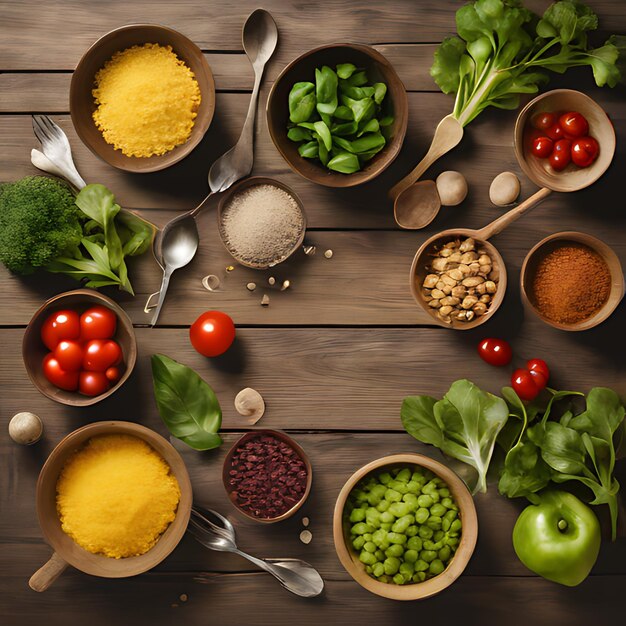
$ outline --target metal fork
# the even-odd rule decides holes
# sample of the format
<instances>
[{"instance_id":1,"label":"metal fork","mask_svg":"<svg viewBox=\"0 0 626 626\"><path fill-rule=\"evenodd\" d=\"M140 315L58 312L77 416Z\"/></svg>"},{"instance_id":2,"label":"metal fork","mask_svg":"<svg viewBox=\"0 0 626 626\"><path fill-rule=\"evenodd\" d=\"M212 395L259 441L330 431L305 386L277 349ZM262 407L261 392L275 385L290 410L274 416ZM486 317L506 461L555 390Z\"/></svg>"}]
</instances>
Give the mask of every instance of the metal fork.
<instances>
[{"instance_id":1,"label":"metal fork","mask_svg":"<svg viewBox=\"0 0 626 626\"><path fill-rule=\"evenodd\" d=\"M33 130L42 147L42 151L47 159L63 171L64 176L75 188L79 190L86 186L86 182L81 177L76 168L72 159L71 148L67 136L59 126L46 115L32 115Z\"/></svg>"}]
</instances>

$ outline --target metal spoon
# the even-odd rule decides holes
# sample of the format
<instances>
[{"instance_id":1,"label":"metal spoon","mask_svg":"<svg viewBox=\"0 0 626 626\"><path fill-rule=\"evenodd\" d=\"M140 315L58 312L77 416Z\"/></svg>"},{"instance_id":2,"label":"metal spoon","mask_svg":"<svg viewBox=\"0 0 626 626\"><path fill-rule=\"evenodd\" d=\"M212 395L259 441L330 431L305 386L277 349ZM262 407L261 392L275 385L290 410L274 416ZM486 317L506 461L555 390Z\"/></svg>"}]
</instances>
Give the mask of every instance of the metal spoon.
<instances>
[{"instance_id":1,"label":"metal spoon","mask_svg":"<svg viewBox=\"0 0 626 626\"><path fill-rule=\"evenodd\" d=\"M260 85L265 65L272 55L278 42L278 29L270 13L262 9L256 9L248 18L243 28L242 41L245 52L253 66L255 74L255 80L247 115L240 137L235 146L215 161L210 169L208 177L210 192L196 208L175 218L164 226L154 245L155 257L164 269L163 283L160 290L149 297L145 307L146 311L152 308L151 301L156 294L160 296L152 322L153 326L157 321L171 275L175 270L185 266L194 258L199 244L199 236L196 219L212 195L226 190L236 181L250 174L253 166L254 126ZM168 266L167 258L172 258L168 251L170 247L176 248L176 266Z\"/></svg>"},{"instance_id":2,"label":"metal spoon","mask_svg":"<svg viewBox=\"0 0 626 626\"><path fill-rule=\"evenodd\" d=\"M210 549L218 551L230 552L240 555L277 578L283 587L294 594L304 597L315 597L322 592L324 585L323 580L317 571L310 564L298 559L259 559L241 551L236 544L235 530L230 521L215 511L208 509L200 509L194 506L192 510L188 530L201 544Z\"/></svg>"}]
</instances>

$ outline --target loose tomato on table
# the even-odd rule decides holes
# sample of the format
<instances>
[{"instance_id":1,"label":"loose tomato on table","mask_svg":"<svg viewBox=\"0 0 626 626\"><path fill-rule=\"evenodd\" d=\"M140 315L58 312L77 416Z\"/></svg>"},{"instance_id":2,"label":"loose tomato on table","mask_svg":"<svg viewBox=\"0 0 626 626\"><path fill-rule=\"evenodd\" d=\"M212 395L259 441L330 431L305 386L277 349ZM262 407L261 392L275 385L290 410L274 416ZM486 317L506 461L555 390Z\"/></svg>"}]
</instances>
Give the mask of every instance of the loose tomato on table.
<instances>
[{"instance_id":1,"label":"loose tomato on table","mask_svg":"<svg viewBox=\"0 0 626 626\"><path fill-rule=\"evenodd\" d=\"M512 360L512 350L510 344L504 340L493 338L487 338L480 342L478 349L479 356L486 362L491 365L499 367L506 365Z\"/></svg>"},{"instance_id":2,"label":"loose tomato on table","mask_svg":"<svg viewBox=\"0 0 626 626\"><path fill-rule=\"evenodd\" d=\"M94 339L85 344L84 355L82 365L84 370L89 371L105 372L109 368L119 364L122 360L122 351L119 345L115 341L108 339Z\"/></svg>"},{"instance_id":3,"label":"loose tomato on table","mask_svg":"<svg viewBox=\"0 0 626 626\"><path fill-rule=\"evenodd\" d=\"M532 359L527 362L526 367L540 390L545 388L549 380L550 372L546 362L541 359Z\"/></svg>"},{"instance_id":4,"label":"loose tomato on table","mask_svg":"<svg viewBox=\"0 0 626 626\"><path fill-rule=\"evenodd\" d=\"M115 313L106 307L102 306L94 306L83 313L80 317L80 336L82 341L88 341L94 339L110 339L115 335L117 324L117 317Z\"/></svg>"},{"instance_id":5,"label":"loose tomato on table","mask_svg":"<svg viewBox=\"0 0 626 626\"><path fill-rule=\"evenodd\" d=\"M525 401L531 401L536 398L540 391L540 389L537 385L534 378L527 369L518 368L514 371L511 380L511 385L513 389L519 397L521 399Z\"/></svg>"},{"instance_id":6,"label":"loose tomato on table","mask_svg":"<svg viewBox=\"0 0 626 626\"><path fill-rule=\"evenodd\" d=\"M53 351L61 340L74 340L79 338L80 334L80 322L78 314L75 311L63 309L56 312L49 316L44 322L40 332L42 341L49 350Z\"/></svg>"},{"instance_id":7,"label":"loose tomato on table","mask_svg":"<svg viewBox=\"0 0 626 626\"><path fill-rule=\"evenodd\" d=\"M566 134L572 137L581 137L587 135L589 130L589 125L585 117L578 112L571 111L563 114L559 117L558 123Z\"/></svg>"},{"instance_id":8,"label":"loose tomato on table","mask_svg":"<svg viewBox=\"0 0 626 626\"><path fill-rule=\"evenodd\" d=\"M76 391L79 384L79 371L65 371L60 365L53 353L48 353L43 360L43 374L47 380L58 388L68 391Z\"/></svg>"},{"instance_id":9,"label":"loose tomato on table","mask_svg":"<svg viewBox=\"0 0 626 626\"><path fill-rule=\"evenodd\" d=\"M190 341L197 352L207 357L213 357L221 355L230 347L234 340L235 336L235 326L232 319L225 313L218 311L207 311L199 316L190 328Z\"/></svg>"},{"instance_id":10,"label":"loose tomato on table","mask_svg":"<svg viewBox=\"0 0 626 626\"><path fill-rule=\"evenodd\" d=\"M589 166L597 159L599 152L599 143L592 137L586 136L575 140L572 144L571 149L571 160L578 166L584 168Z\"/></svg>"}]
</instances>

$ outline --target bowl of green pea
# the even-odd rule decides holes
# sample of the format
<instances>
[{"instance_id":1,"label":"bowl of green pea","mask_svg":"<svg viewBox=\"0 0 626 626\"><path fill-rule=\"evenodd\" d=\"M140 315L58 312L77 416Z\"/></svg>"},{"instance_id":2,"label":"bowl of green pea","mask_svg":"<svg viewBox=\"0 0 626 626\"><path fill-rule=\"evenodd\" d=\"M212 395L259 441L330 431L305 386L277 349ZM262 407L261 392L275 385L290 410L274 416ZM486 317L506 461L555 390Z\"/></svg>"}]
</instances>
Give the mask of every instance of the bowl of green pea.
<instances>
[{"instance_id":1,"label":"bowl of green pea","mask_svg":"<svg viewBox=\"0 0 626 626\"><path fill-rule=\"evenodd\" d=\"M356 471L348 480L339 494L334 511L333 530L335 548L342 565L355 581L372 593L395 600L417 600L435 595L453 583L462 573L470 560L477 541L478 525L473 499L464 482L450 469L438 461L419 454L397 454L375 460Z\"/></svg>"}]
</instances>

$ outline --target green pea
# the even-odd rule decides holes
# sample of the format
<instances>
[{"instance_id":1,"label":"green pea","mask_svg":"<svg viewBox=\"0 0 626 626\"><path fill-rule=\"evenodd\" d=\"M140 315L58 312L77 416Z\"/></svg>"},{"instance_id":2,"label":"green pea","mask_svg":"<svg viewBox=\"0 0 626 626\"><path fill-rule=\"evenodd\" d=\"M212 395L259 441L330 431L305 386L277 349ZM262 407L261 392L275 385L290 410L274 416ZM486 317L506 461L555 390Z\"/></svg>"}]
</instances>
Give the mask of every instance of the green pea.
<instances>
[{"instance_id":1,"label":"green pea","mask_svg":"<svg viewBox=\"0 0 626 626\"><path fill-rule=\"evenodd\" d=\"M402 494L397 491L393 489L387 489L384 496L385 500L389 501L390 502L397 502L401 501L402 497Z\"/></svg>"},{"instance_id":2,"label":"green pea","mask_svg":"<svg viewBox=\"0 0 626 626\"><path fill-rule=\"evenodd\" d=\"M365 543L365 539L361 536L357 536L352 542L352 544L355 549L355 550L360 551Z\"/></svg>"},{"instance_id":3,"label":"green pea","mask_svg":"<svg viewBox=\"0 0 626 626\"><path fill-rule=\"evenodd\" d=\"M399 544L403 545L407 542L407 538L406 535L399 533L394 532L390 532L387 536L388 541L393 544Z\"/></svg>"},{"instance_id":4,"label":"green pea","mask_svg":"<svg viewBox=\"0 0 626 626\"><path fill-rule=\"evenodd\" d=\"M358 504L366 501L367 497L367 494L361 489L355 489L352 493L352 496Z\"/></svg>"},{"instance_id":5,"label":"green pea","mask_svg":"<svg viewBox=\"0 0 626 626\"><path fill-rule=\"evenodd\" d=\"M371 533L365 533L363 536L366 542L371 541L372 541L373 537L373 534Z\"/></svg>"},{"instance_id":6,"label":"green pea","mask_svg":"<svg viewBox=\"0 0 626 626\"><path fill-rule=\"evenodd\" d=\"M359 558L359 560L365 564L368 565L372 565L377 562L375 556L371 553L364 550L360 553Z\"/></svg>"},{"instance_id":7,"label":"green pea","mask_svg":"<svg viewBox=\"0 0 626 626\"><path fill-rule=\"evenodd\" d=\"M441 560L437 559L434 559L430 564L429 569L429 573L436 576L437 575L443 572L445 568Z\"/></svg>"},{"instance_id":8,"label":"green pea","mask_svg":"<svg viewBox=\"0 0 626 626\"><path fill-rule=\"evenodd\" d=\"M391 511L385 511L381 513L380 518L381 523L391 523L395 522L396 517L395 516Z\"/></svg>"},{"instance_id":9,"label":"green pea","mask_svg":"<svg viewBox=\"0 0 626 626\"><path fill-rule=\"evenodd\" d=\"M416 536L414 536L409 539L407 543L407 547L409 550L413 550L419 552L422 550L423 546L423 541L420 537Z\"/></svg>"},{"instance_id":10,"label":"green pea","mask_svg":"<svg viewBox=\"0 0 626 626\"><path fill-rule=\"evenodd\" d=\"M449 498L451 494L450 493L449 489L445 487L439 489L439 494L441 497L442 498Z\"/></svg>"},{"instance_id":11,"label":"green pea","mask_svg":"<svg viewBox=\"0 0 626 626\"><path fill-rule=\"evenodd\" d=\"M408 493L416 495L420 492L420 485L418 482L411 480L406 485Z\"/></svg>"},{"instance_id":12,"label":"green pea","mask_svg":"<svg viewBox=\"0 0 626 626\"><path fill-rule=\"evenodd\" d=\"M365 518L365 510L364 510L360 508L354 508L350 514L349 521L354 524L355 523L363 521Z\"/></svg>"},{"instance_id":13,"label":"green pea","mask_svg":"<svg viewBox=\"0 0 626 626\"><path fill-rule=\"evenodd\" d=\"M418 504L421 508L430 509L430 508L434 503L434 501L430 495L423 495L425 494L418 496Z\"/></svg>"},{"instance_id":14,"label":"green pea","mask_svg":"<svg viewBox=\"0 0 626 626\"><path fill-rule=\"evenodd\" d=\"M375 544L371 541L367 541L362 548L366 551L370 553L374 553L375 552L377 548Z\"/></svg>"},{"instance_id":15,"label":"green pea","mask_svg":"<svg viewBox=\"0 0 626 626\"><path fill-rule=\"evenodd\" d=\"M434 503L436 503L440 502L441 499L437 490L432 493L428 494L432 499Z\"/></svg>"},{"instance_id":16,"label":"green pea","mask_svg":"<svg viewBox=\"0 0 626 626\"><path fill-rule=\"evenodd\" d=\"M382 562L378 562L373 565L372 570L373 575L378 578L379 577L383 575L384 575L384 566Z\"/></svg>"},{"instance_id":17,"label":"green pea","mask_svg":"<svg viewBox=\"0 0 626 626\"><path fill-rule=\"evenodd\" d=\"M406 582L405 578L402 574L398 573L399 574L394 575L393 580L394 583L398 585L402 585Z\"/></svg>"},{"instance_id":18,"label":"green pea","mask_svg":"<svg viewBox=\"0 0 626 626\"><path fill-rule=\"evenodd\" d=\"M427 526L420 526L419 530L418 531L418 535L423 539L432 539L434 530Z\"/></svg>"},{"instance_id":19,"label":"green pea","mask_svg":"<svg viewBox=\"0 0 626 626\"><path fill-rule=\"evenodd\" d=\"M454 503L450 497L443 497L442 495L441 504L447 509L451 509L454 505Z\"/></svg>"},{"instance_id":20,"label":"green pea","mask_svg":"<svg viewBox=\"0 0 626 626\"><path fill-rule=\"evenodd\" d=\"M411 506L404 502L395 502L390 505L388 511L398 518L411 514Z\"/></svg>"},{"instance_id":21,"label":"green pea","mask_svg":"<svg viewBox=\"0 0 626 626\"><path fill-rule=\"evenodd\" d=\"M462 526L461 520L459 519L455 519L452 523L450 529L451 532L457 532L461 530Z\"/></svg>"},{"instance_id":22,"label":"green pea","mask_svg":"<svg viewBox=\"0 0 626 626\"><path fill-rule=\"evenodd\" d=\"M364 522L360 522L353 525L351 529L351 533L357 535L361 535L367 532L373 532L374 528Z\"/></svg>"},{"instance_id":23,"label":"green pea","mask_svg":"<svg viewBox=\"0 0 626 626\"><path fill-rule=\"evenodd\" d=\"M440 550L443 544L438 542L435 542L431 540L425 540L423 543L423 549L428 550L433 550L435 551Z\"/></svg>"},{"instance_id":24,"label":"green pea","mask_svg":"<svg viewBox=\"0 0 626 626\"><path fill-rule=\"evenodd\" d=\"M390 522L388 523L381 523L381 524L380 528L386 531L390 531L392 526L392 523Z\"/></svg>"},{"instance_id":25,"label":"green pea","mask_svg":"<svg viewBox=\"0 0 626 626\"><path fill-rule=\"evenodd\" d=\"M372 568L370 565L367 565L365 569L368 574L372 574L373 569Z\"/></svg>"},{"instance_id":26,"label":"green pea","mask_svg":"<svg viewBox=\"0 0 626 626\"><path fill-rule=\"evenodd\" d=\"M406 579L410 579L412 576L414 572L414 568L412 563L408 562L404 561L406 562L401 563L399 569L399 573L401 573L405 578Z\"/></svg>"},{"instance_id":27,"label":"green pea","mask_svg":"<svg viewBox=\"0 0 626 626\"><path fill-rule=\"evenodd\" d=\"M440 504L436 503L431 507L430 511L431 515L441 517L443 517L446 512L446 508Z\"/></svg>"},{"instance_id":28,"label":"green pea","mask_svg":"<svg viewBox=\"0 0 626 626\"><path fill-rule=\"evenodd\" d=\"M392 479L392 476L387 472L383 472L378 478L379 482L383 484L383 485L387 485Z\"/></svg>"},{"instance_id":29,"label":"green pea","mask_svg":"<svg viewBox=\"0 0 626 626\"><path fill-rule=\"evenodd\" d=\"M366 510L366 522L375 528L379 528L381 521L381 514L375 507L371 507Z\"/></svg>"},{"instance_id":30,"label":"green pea","mask_svg":"<svg viewBox=\"0 0 626 626\"><path fill-rule=\"evenodd\" d=\"M424 571L419 571L414 574L412 579L414 583L422 582L426 579L426 575Z\"/></svg>"},{"instance_id":31,"label":"green pea","mask_svg":"<svg viewBox=\"0 0 626 626\"><path fill-rule=\"evenodd\" d=\"M448 538L444 539L445 544L450 546L450 547L454 549L455 547L459 545L460 539L457 537L446 537Z\"/></svg>"},{"instance_id":32,"label":"green pea","mask_svg":"<svg viewBox=\"0 0 626 626\"><path fill-rule=\"evenodd\" d=\"M423 494L431 494L438 491L437 486L437 484L432 480L427 483L426 483L422 489Z\"/></svg>"},{"instance_id":33,"label":"green pea","mask_svg":"<svg viewBox=\"0 0 626 626\"><path fill-rule=\"evenodd\" d=\"M397 491L402 494L407 494L408 490L406 483L396 479L389 483L388 488L393 489Z\"/></svg>"},{"instance_id":34,"label":"green pea","mask_svg":"<svg viewBox=\"0 0 626 626\"><path fill-rule=\"evenodd\" d=\"M379 582L390 583L391 581L390 577L384 574L383 575L378 577Z\"/></svg>"},{"instance_id":35,"label":"green pea","mask_svg":"<svg viewBox=\"0 0 626 626\"><path fill-rule=\"evenodd\" d=\"M396 477L396 479L405 483L406 483L410 480L411 476L411 470L408 468L402 468L398 473Z\"/></svg>"},{"instance_id":36,"label":"green pea","mask_svg":"<svg viewBox=\"0 0 626 626\"><path fill-rule=\"evenodd\" d=\"M445 563L446 562L450 559L451 555L451 549L449 545L444 545L438 552L438 557L441 561Z\"/></svg>"},{"instance_id":37,"label":"green pea","mask_svg":"<svg viewBox=\"0 0 626 626\"><path fill-rule=\"evenodd\" d=\"M387 500L383 499L376 505L376 509L381 512L382 512L386 511L389 507L391 503Z\"/></svg>"},{"instance_id":38,"label":"green pea","mask_svg":"<svg viewBox=\"0 0 626 626\"><path fill-rule=\"evenodd\" d=\"M450 529L451 523L452 522L444 517L442 520L442 530L447 532Z\"/></svg>"},{"instance_id":39,"label":"green pea","mask_svg":"<svg viewBox=\"0 0 626 626\"><path fill-rule=\"evenodd\" d=\"M400 560L395 557L389 557L385 559L384 564L384 570L385 574L391 576L397 573L400 565Z\"/></svg>"},{"instance_id":40,"label":"green pea","mask_svg":"<svg viewBox=\"0 0 626 626\"><path fill-rule=\"evenodd\" d=\"M414 521L414 517L411 515L404 515L395 522L392 527L392 531L395 533L404 533L412 523Z\"/></svg>"},{"instance_id":41,"label":"green pea","mask_svg":"<svg viewBox=\"0 0 626 626\"><path fill-rule=\"evenodd\" d=\"M416 523L421 524L425 523L428 518L429 518L430 514L428 509L426 508L421 508L416 511L415 516Z\"/></svg>"},{"instance_id":42,"label":"green pea","mask_svg":"<svg viewBox=\"0 0 626 626\"><path fill-rule=\"evenodd\" d=\"M416 562L418 557L418 552L415 550L411 549L406 551L405 552L403 556L405 562L414 563Z\"/></svg>"},{"instance_id":43,"label":"green pea","mask_svg":"<svg viewBox=\"0 0 626 626\"><path fill-rule=\"evenodd\" d=\"M415 525L411 525L406 529L405 534L409 537L413 537L417 535L418 529L419 528Z\"/></svg>"},{"instance_id":44,"label":"green pea","mask_svg":"<svg viewBox=\"0 0 626 626\"><path fill-rule=\"evenodd\" d=\"M417 496L412 493L408 493L403 496L402 500L414 511L418 509L419 508ZM358 521L362 521L360 520L355 520Z\"/></svg>"},{"instance_id":45,"label":"green pea","mask_svg":"<svg viewBox=\"0 0 626 626\"><path fill-rule=\"evenodd\" d=\"M427 521L426 524L428 527L434 530L440 530L442 526L442 521L441 517L431 515Z\"/></svg>"},{"instance_id":46,"label":"green pea","mask_svg":"<svg viewBox=\"0 0 626 626\"><path fill-rule=\"evenodd\" d=\"M374 555L378 561L384 561L386 555L385 554L383 550L379 548L375 551Z\"/></svg>"},{"instance_id":47,"label":"green pea","mask_svg":"<svg viewBox=\"0 0 626 626\"><path fill-rule=\"evenodd\" d=\"M441 542L445 535L445 534L443 531L439 530L436 530L433 536L434 541L439 542L440 540Z\"/></svg>"},{"instance_id":48,"label":"green pea","mask_svg":"<svg viewBox=\"0 0 626 626\"><path fill-rule=\"evenodd\" d=\"M448 510L444 515L443 517L451 522L457 519L458 515L456 511L454 510Z\"/></svg>"},{"instance_id":49,"label":"green pea","mask_svg":"<svg viewBox=\"0 0 626 626\"><path fill-rule=\"evenodd\" d=\"M389 546L389 548L385 550L385 555L388 557L399 557L403 554L404 550L403 546L399 544L393 544Z\"/></svg>"},{"instance_id":50,"label":"green pea","mask_svg":"<svg viewBox=\"0 0 626 626\"><path fill-rule=\"evenodd\" d=\"M419 558L424 561L428 563L429 563L436 559L437 557L437 552L430 550L422 550L419 555Z\"/></svg>"},{"instance_id":51,"label":"green pea","mask_svg":"<svg viewBox=\"0 0 626 626\"><path fill-rule=\"evenodd\" d=\"M429 564L425 561L420 558L415 562L414 566L414 570L417 572L422 572L428 570L429 566Z\"/></svg>"}]
</instances>

